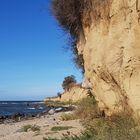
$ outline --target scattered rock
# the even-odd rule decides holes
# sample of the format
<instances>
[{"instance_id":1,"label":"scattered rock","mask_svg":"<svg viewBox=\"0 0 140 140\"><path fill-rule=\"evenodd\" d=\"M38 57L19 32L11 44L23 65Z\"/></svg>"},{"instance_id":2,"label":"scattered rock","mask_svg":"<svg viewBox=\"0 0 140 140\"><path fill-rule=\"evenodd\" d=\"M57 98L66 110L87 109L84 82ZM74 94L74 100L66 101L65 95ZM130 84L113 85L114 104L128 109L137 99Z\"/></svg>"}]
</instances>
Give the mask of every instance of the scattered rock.
<instances>
[{"instance_id":1,"label":"scattered rock","mask_svg":"<svg viewBox=\"0 0 140 140\"><path fill-rule=\"evenodd\" d=\"M55 109L50 109L48 112L49 115L53 115L55 113Z\"/></svg>"},{"instance_id":2,"label":"scattered rock","mask_svg":"<svg viewBox=\"0 0 140 140\"><path fill-rule=\"evenodd\" d=\"M57 109L56 107L55 112L59 112L65 110L61 107L58 108Z\"/></svg>"}]
</instances>

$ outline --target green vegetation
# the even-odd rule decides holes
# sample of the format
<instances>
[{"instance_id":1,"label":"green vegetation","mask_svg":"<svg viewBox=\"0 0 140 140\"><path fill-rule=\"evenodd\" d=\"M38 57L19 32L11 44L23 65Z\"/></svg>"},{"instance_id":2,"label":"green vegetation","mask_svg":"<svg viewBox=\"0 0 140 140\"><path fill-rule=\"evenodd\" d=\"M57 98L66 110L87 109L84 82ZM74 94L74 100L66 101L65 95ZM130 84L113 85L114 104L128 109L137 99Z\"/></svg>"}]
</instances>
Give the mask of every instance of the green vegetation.
<instances>
[{"instance_id":1,"label":"green vegetation","mask_svg":"<svg viewBox=\"0 0 140 140\"><path fill-rule=\"evenodd\" d=\"M35 132L40 131L40 127L36 125L26 125L21 128L21 132L28 132L29 130Z\"/></svg>"},{"instance_id":2,"label":"green vegetation","mask_svg":"<svg viewBox=\"0 0 140 140\"><path fill-rule=\"evenodd\" d=\"M71 34L72 42L73 40L73 46L76 46L77 42L79 41L81 33L84 37L83 27L89 27L93 19L95 23L96 22L101 19L106 18L108 21L109 19L110 5L112 0L52 0L52 10L53 14L59 23L59 24L64 30ZM92 11L92 16L91 14Z\"/></svg>"},{"instance_id":3,"label":"green vegetation","mask_svg":"<svg viewBox=\"0 0 140 140\"><path fill-rule=\"evenodd\" d=\"M87 97L80 102L78 103L78 107L74 114L77 116L81 119L81 122L85 128L86 131L80 134L82 135L78 136L66 136L61 139L62 140L139 140L140 136L140 127L139 123L135 121L131 115L126 112L121 112L110 117L105 117L105 116L98 108L98 103L95 99L94 97ZM44 140L57 140L59 139L44 138ZM64 121L66 119L67 121L67 117L68 116L64 117ZM68 118L69 120L69 115Z\"/></svg>"},{"instance_id":4,"label":"green vegetation","mask_svg":"<svg viewBox=\"0 0 140 140\"><path fill-rule=\"evenodd\" d=\"M70 101L66 102L56 101L46 100L48 101L45 101L46 106L51 106L55 107L67 105L72 105L72 102Z\"/></svg>"},{"instance_id":5,"label":"green vegetation","mask_svg":"<svg viewBox=\"0 0 140 140\"><path fill-rule=\"evenodd\" d=\"M67 113L63 113L61 116L61 120L64 121L74 120L78 118L75 114L69 113L65 114Z\"/></svg>"},{"instance_id":6,"label":"green vegetation","mask_svg":"<svg viewBox=\"0 0 140 140\"><path fill-rule=\"evenodd\" d=\"M83 124L88 131L92 133L92 137L96 140L138 140L138 139L140 136L140 129L136 128L138 127L137 125L131 117L124 115L126 114L121 114L121 116L114 116L114 119L110 120L103 118L90 118L90 117L83 121Z\"/></svg>"},{"instance_id":7,"label":"green vegetation","mask_svg":"<svg viewBox=\"0 0 140 140\"><path fill-rule=\"evenodd\" d=\"M81 69L83 74L85 73L84 65L84 61L83 54L78 54L78 52L77 47L74 47L73 50L74 57L73 60L77 67L77 68Z\"/></svg>"},{"instance_id":8,"label":"green vegetation","mask_svg":"<svg viewBox=\"0 0 140 140\"><path fill-rule=\"evenodd\" d=\"M74 127L71 126L55 126L51 128L51 131L59 131L68 130Z\"/></svg>"},{"instance_id":9,"label":"green vegetation","mask_svg":"<svg viewBox=\"0 0 140 140\"><path fill-rule=\"evenodd\" d=\"M60 140L97 140L95 139L94 139L92 133L88 132L83 132L85 133L81 134L81 136L75 136L77 135L72 136L69 136L67 135ZM43 138L43 140L58 140L60 139L55 138L51 138L49 137L47 138Z\"/></svg>"},{"instance_id":10,"label":"green vegetation","mask_svg":"<svg viewBox=\"0 0 140 140\"><path fill-rule=\"evenodd\" d=\"M134 120L131 115L126 112L122 112L118 114L115 114L109 118L105 117L105 113L104 115L98 108L98 104L94 97L89 97L85 99L84 99L80 102L77 110L76 113L81 119L81 122L88 132L93 139L98 140L138 140L139 137L140 139L140 125L136 122Z\"/></svg>"},{"instance_id":11,"label":"green vegetation","mask_svg":"<svg viewBox=\"0 0 140 140\"><path fill-rule=\"evenodd\" d=\"M52 12L61 27L67 32L71 35L70 39L71 45L71 49L73 53L74 57L73 59L78 68L82 69L83 74L84 72L84 61L83 56L82 54L78 54L78 51L76 45L80 39L84 42L85 40L84 28L89 28L93 21L94 23L92 24L98 24L101 19L104 20L106 20L109 24L110 19L109 15L110 11L110 7L112 0L52 0Z\"/></svg>"},{"instance_id":12,"label":"green vegetation","mask_svg":"<svg viewBox=\"0 0 140 140\"><path fill-rule=\"evenodd\" d=\"M93 117L99 116L99 111L97 102L94 97L93 95L92 97L88 97L83 99L78 103L78 107L76 111L75 112L76 116L79 116L80 120L81 119L87 120L88 117L94 118Z\"/></svg>"},{"instance_id":13,"label":"green vegetation","mask_svg":"<svg viewBox=\"0 0 140 140\"><path fill-rule=\"evenodd\" d=\"M139 123L135 121L131 114L127 112L121 112L117 114L115 114L110 117L105 116L105 111L101 112L98 107L98 103L95 99L95 98L91 96L90 91L89 93L89 97L85 99L78 103L78 107L76 111L75 110L75 115L79 117L81 119L81 123L82 123L86 130L86 132L82 133L79 137L77 136L68 136L61 139L62 140L139 140L140 136L140 127ZM85 37L83 28L87 28L90 27L91 23L93 20L92 26L94 24L98 24L101 19L104 20L109 21L106 23L109 23L110 17L109 18L110 6L112 0L53 0L52 5L53 13L56 18L65 31L67 31L71 36L71 43L72 49L74 56L74 61L83 71L84 73L84 61L83 56L82 54L78 54L78 51L76 45L81 38L82 36L82 41L84 41ZM64 120L68 120L72 117L66 116L64 116ZM48 139L44 138L44 140L58 140L49 138Z\"/></svg>"},{"instance_id":14,"label":"green vegetation","mask_svg":"<svg viewBox=\"0 0 140 140\"><path fill-rule=\"evenodd\" d=\"M80 34L83 34L84 37L83 26L82 24L84 13L90 10L87 9L91 9L91 4L92 6L91 0L57 0L53 0L52 3L52 10L53 14L56 18L58 20L59 24L64 30L65 31L67 31L71 36L70 41L71 39L71 46L72 46L71 50L73 51L74 57L74 61L80 69L81 67L83 72L84 70L83 63L84 63L82 55L79 55L77 50L76 45L80 37Z\"/></svg>"},{"instance_id":15,"label":"green vegetation","mask_svg":"<svg viewBox=\"0 0 140 140\"><path fill-rule=\"evenodd\" d=\"M60 99L62 95L60 92L59 93L58 91L57 95Z\"/></svg>"},{"instance_id":16,"label":"green vegetation","mask_svg":"<svg viewBox=\"0 0 140 140\"><path fill-rule=\"evenodd\" d=\"M84 9L85 7L84 0L60 0L62 1L57 0L53 0L52 3L53 14L54 14L56 18L59 22L60 26L61 26L73 36L77 38L82 30L82 21ZM89 0L85 0L87 1Z\"/></svg>"},{"instance_id":17,"label":"green vegetation","mask_svg":"<svg viewBox=\"0 0 140 140\"><path fill-rule=\"evenodd\" d=\"M69 90L72 86L76 84L76 80L74 75L69 76L65 77L63 82L62 85L63 89L65 90Z\"/></svg>"}]
</instances>

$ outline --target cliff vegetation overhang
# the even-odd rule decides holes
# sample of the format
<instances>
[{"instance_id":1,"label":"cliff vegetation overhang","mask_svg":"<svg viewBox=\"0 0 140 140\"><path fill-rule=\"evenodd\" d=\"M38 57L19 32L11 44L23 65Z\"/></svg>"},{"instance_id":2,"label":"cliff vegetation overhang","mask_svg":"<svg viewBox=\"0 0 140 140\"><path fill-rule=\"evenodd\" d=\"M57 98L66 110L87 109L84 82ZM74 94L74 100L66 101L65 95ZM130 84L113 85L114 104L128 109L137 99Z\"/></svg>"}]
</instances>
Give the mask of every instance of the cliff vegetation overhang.
<instances>
[{"instance_id":1,"label":"cliff vegetation overhang","mask_svg":"<svg viewBox=\"0 0 140 140\"><path fill-rule=\"evenodd\" d=\"M84 28L86 28L90 27L91 24L96 23L101 19L105 19L105 17L108 21L109 17L110 5L112 0L52 0L52 10L53 14L57 20L60 26L67 32L71 35L71 43L72 49L74 56L74 61L80 69L81 67L84 73L84 65L83 56L78 54L78 51L76 45L79 41L82 34L82 38L85 37L84 32Z\"/></svg>"},{"instance_id":2,"label":"cliff vegetation overhang","mask_svg":"<svg viewBox=\"0 0 140 140\"><path fill-rule=\"evenodd\" d=\"M63 29L71 34L72 38L74 38L77 42L79 39L80 35L83 31L83 28L89 26L92 22L96 22L104 18L109 19L110 3L111 5L112 0L52 0L52 10L53 14L56 18L59 24Z\"/></svg>"}]
</instances>

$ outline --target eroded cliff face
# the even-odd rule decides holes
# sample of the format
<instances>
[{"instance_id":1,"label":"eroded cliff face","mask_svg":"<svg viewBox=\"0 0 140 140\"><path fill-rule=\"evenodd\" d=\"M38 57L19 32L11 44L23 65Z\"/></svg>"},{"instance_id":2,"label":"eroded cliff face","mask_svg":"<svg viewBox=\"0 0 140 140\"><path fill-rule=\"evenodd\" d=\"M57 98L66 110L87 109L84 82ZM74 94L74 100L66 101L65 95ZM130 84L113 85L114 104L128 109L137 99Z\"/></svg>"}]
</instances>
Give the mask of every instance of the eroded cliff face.
<instances>
[{"instance_id":1,"label":"eroded cliff face","mask_svg":"<svg viewBox=\"0 0 140 140\"><path fill-rule=\"evenodd\" d=\"M76 102L82 100L82 99L87 97L88 95L88 89L85 89L79 86L75 86L73 87L68 91L64 92L61 97L60 101L65 102L70 102L68 101L72 102Z\"/></svg>"},{"instance_id":2,"label":"eroded cliff face","mask_svg":"<svg viewBox=\"0 0 140 140\"><path fill-rule=\"evenodd\" d=\"M104 109L108 112L111 113L119 110L131 108L135 113L140 114L140 0L112 0L107 10L109 10L107 15L104 14L105 10L106 9L102 10L103 7L99 7L102 12L97 16L100 16L100 21L95 23L95 19L92 15L94 16L91 11L91 24L87 27L83 20L84 34L84 38L82 37L77 45L79 52L79 54L83 54L84 60L85 76L85 80L89 83L94 95L99 102L99 106Z\"/></svg>"},{"instance_id":3,"label":"eroded cliff face","mask_svg":"<svg viewBox=\"0 0 140 140\"><path fill-rule=\"evenodd\" d=\"M87 97L88 95L89 97L88 91L90 90L80 87L82 86L76 85L72 87L71 87L69 91L64 91L61 96L61 98L59 97L46 98L45 101L49 100L54 101L69 102L76 102L82 100L82 99Z\"/></svg>"}]
</instances>

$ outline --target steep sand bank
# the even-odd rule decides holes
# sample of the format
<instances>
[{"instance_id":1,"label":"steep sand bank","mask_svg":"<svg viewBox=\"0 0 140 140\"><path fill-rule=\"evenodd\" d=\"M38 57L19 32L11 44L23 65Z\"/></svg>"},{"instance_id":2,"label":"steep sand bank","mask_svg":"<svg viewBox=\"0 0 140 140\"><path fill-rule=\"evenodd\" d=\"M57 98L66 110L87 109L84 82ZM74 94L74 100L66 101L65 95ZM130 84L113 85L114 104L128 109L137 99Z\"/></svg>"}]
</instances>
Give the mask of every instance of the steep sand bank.
<instances>
[{"instance_id":1,"label":"steep sand bank","mask_svg":"<svg viewBox=\"0 0 140 140\"><path fill-rule=\"evenodd\" d=\"M105 111L105 113L109 115L119 111L127 110L127 111L140 116L140 93L139 95L140 87L140 23L140 0L80 0L75 1L63 0L63 2L59 0L54 0L56 1L53 5L54 14L59 23L63 28L65 30L71 33L73 46L74 47L76 43L78 47L73 49L76 50L74 53L77 57L82 56L82 61L81 65L84 69L84 76L86 83L90 83L90 87L94 96L99 103L99 107ZM85 84L88 89L89 84Z\"/></svg>"},{"instance_id":2,"label":"steep sand bank","mask_svg":"<svg viewBox=\"0 0 140 140\"><path fill-rule=\"evenodd\" d=\"M82 99L87 97L88 95L88 89L82 88L84 87L78 86L77 85L72 87L71 88L69 91L64 91L61 96L61 98L57 97L52 97L44 99L44 101L48 101L49 100L54 101L67 102L71 101L72 102L76 102Z\"/></svg>"}]
</instances>

